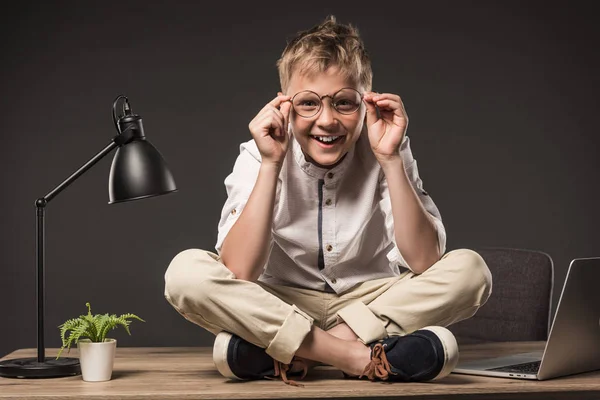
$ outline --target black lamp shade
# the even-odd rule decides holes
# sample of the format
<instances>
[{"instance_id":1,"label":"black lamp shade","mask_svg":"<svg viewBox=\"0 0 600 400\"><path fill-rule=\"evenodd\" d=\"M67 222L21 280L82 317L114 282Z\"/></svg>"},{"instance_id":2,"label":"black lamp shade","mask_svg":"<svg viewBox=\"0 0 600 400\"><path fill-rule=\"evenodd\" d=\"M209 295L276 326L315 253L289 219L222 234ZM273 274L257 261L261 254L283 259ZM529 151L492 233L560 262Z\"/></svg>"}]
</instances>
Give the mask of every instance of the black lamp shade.
<instances>
[{"instance_id":1,"label":"black lamp shade","mask_svg":"<svg viewBox=\"0 0 600 400\"><path fill-rule=\"evenodd\" d=\"M170 193L177 190L173 177L159 151L148 141L144 138L139 138L118 148L113 160L109 177L109 204L134 200Z\"/></svg>"}]
</instances>

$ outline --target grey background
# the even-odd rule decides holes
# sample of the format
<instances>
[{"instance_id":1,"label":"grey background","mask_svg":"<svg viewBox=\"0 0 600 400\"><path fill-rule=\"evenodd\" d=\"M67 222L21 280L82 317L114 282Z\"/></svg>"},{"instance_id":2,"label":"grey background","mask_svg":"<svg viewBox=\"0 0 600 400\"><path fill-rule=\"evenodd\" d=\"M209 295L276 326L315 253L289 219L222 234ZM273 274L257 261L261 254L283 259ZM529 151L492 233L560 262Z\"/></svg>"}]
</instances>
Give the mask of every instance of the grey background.
<instances>
[{"instance_id":1,"label":"grey background","mask_svg":"<svg viewBox=\"0 0 600 400\"><path fill-rule=\"evenodd\" d=\"M213 336L180 317L163 298L165 268L177 252L193 247L214 250L218 218L225 198L223 181L231 169L241 142L251 138L246 126L259 109L279 91L275 63L289 36L321 21L328 13L358 26L374 61L374 90L401 94L410 118L409 133L425 187L440 208L449 235L448 250L464 247L505 246L547 251L556 263L556 286L554 306L571 258L600 256L595 231L599 218L597 109L599 84L598 29L589 3L552 4L545 2L412 1L344 3L344 7L284 2L234 6L179 1L57 2L10 6L1 16L0 134L1 139L0 355L36 344L35 260L35 199L43 196L109 143L115 132L110 114L113 99L121 93L128 95L134 111L142 115L148 139L162 152L174 175L180 192L172 195L108 206L107 183L112 153L47 206L46 347L59 347L58 324L85 311L85 302L91 302L93 312L136 313L148 322L133 324L131 338L122 331L113 332L121 346L191 346L212 344Z\"/></svg>"}]
</instances>

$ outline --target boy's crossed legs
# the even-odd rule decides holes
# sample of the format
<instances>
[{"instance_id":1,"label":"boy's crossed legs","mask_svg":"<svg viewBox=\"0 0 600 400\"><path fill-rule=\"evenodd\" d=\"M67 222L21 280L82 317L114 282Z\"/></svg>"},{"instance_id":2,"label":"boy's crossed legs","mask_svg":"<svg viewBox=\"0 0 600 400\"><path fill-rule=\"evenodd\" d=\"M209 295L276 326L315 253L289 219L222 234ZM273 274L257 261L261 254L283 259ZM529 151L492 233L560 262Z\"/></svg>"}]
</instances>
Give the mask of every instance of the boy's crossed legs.
<instances>
[{"instance_id":1,"label":"boy's crossed legs","mask_svg":"<svg viewBox=\"0 0 600 400\"><path fill-rule=\"evenodd\" d=\"M415 331L423 332L421 328L434 325L444 326L472 316L487 299L491 291L491 275L482 258L471 250L456 250L448 253L437 263L421 275L406 273L399 277L379 279L361 284L342 295L238 280L219 260L215 254L196 249L189 249L178 254L172 261L165 275L165 297L185 318L217 335L222 331L229 332L265 350L267 354L284 366L291 363L293 356L334 366L349 375L361 375L373 358L374 346L378 341L389 347L401 348L400 341L380 341L388 336L404 336ZM432 328L441 337L451 335L444 328ZM404 340L407 344L410 334Z\"/></svg>"}]
</instances>

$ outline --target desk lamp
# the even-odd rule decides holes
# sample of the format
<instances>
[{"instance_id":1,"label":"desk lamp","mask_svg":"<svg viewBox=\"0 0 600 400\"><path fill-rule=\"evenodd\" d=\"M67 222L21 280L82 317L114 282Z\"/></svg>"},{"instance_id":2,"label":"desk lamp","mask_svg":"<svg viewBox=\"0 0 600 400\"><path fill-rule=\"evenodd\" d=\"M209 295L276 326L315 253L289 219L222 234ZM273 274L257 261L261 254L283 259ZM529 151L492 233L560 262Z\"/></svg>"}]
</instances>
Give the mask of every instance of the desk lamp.
<instances>
[{"instance_id":1,"label":"desk lamp","mask_svg":"<svg viewBox=\"0 0 600 400\"><path fill-rule=\"evenodd\" d=\"M109 204L112 204L151 197L177 191L173 177L160 153L145 137L142 120L139 115L133 114L127 97L121 94L113 101L112 116L117 132L108 145L59 185L45 196L35 201L37 222L36 253L37 269L36 284L37 306L37 357L4 360L0 362L0 376L16 378L49 378L76 375L81 372L78 358L63 358L45 357L44 332L44 315L45 299L44 295L45 279L44 217L46 205L57 195L105 156L117 148L111 167L109 177ZM120 101L122 105L122 115L117 116L117 108Z\"/></svg>"}]
</instances>

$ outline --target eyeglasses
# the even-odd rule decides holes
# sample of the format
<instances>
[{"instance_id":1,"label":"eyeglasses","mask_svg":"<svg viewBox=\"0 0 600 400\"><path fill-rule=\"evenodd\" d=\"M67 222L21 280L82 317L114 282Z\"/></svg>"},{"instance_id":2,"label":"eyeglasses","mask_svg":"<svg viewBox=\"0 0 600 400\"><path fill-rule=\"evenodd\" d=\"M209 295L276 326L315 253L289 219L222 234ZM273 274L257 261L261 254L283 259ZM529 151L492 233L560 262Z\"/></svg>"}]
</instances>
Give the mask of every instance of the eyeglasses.
<instances>
[{"instance_id":1,"label":"eyeglasses","mask_svg":"<svg viewBox=\"0 0 600 400\"><path fill-rule=\"evenodd\" d=\"M299 92L292 97L291 101L295 112L300 116L306 118L312 117L319 113L322 107L322 100L328 96L331 100L331 104L334 109L341 114L347 115L355 113L361 106L363 95L353 88L343 88L332 95L326 95L320 96L315 92L308 90Z\"/></svg>"}]
</instances>

